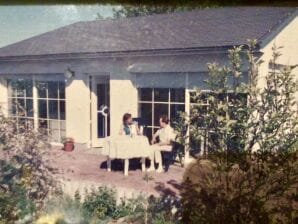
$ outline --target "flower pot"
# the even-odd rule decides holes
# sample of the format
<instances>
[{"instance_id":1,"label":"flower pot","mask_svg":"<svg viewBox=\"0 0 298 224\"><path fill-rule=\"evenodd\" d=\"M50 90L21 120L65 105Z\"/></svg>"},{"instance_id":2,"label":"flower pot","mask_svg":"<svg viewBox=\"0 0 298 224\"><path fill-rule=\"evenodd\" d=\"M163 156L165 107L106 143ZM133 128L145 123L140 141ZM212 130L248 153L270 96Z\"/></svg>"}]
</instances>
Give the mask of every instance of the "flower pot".
<instances>
[{"instance_id":1,"label":"flower pot","mask_svg":"<svg viewBox=\"0 0 298 224\"><path fill-rule=\"evenodd\" d=\"M64 150L69 152L74 150L74 142L65 142L64 145Z\"/></svg>"}]
</instances>

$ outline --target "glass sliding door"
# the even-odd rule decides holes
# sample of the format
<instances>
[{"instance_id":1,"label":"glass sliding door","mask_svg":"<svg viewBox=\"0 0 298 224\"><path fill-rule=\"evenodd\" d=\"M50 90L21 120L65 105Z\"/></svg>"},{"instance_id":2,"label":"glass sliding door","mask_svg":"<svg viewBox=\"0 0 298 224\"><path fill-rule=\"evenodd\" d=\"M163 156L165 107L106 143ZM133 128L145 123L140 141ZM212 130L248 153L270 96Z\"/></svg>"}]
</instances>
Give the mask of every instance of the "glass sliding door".
<instances>
[{"instance_id":1,"label":"glass sliding door","mask_svg":"<svg viewBox=\"0 0 298 224\"><path fill-rule=\"evenodd\" d=\"M104 138L110 135L110 82L108 76L99 76L101 77L92 76L90 81L91 87L91 133L92 147L102 147L102 142Z\"/></svg>"},{"instance_id":2,"label":"glass sliding door","mask_svg":"<svg viewBox=\"0 0 298 224\"><path fill-rule=\"evenodd\" d=\"M103 138L110 135L110 116L109 109L110 105L109 100L110 102L110 97L109 82L106 80L99 83L98 82L96 86L97 94L97 137L99 138Z\"/></svg>"}]
</instances>

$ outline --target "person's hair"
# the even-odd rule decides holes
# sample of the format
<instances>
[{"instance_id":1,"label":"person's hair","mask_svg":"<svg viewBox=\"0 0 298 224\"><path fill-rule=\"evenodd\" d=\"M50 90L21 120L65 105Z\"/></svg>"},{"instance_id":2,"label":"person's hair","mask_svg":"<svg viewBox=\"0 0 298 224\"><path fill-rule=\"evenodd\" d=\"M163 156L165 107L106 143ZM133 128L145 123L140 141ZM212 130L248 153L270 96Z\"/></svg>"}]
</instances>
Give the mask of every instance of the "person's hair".
<instances>
[{"instance_id":1,"label":"person's hair","mask_svg":"<svg viewBox=\"0 0 298 224\"><path fill-rule=\"evenodd\" d=\"M160 118L162 122L168 124L170 120L169 119L167 115L162 115L158 118Z\"/></svg>"},{"instance_id":2,"label":"person's hair","mask_svg":"<svg viewBox=\"0 0 298 224\"><path fill-rule=\"evenodd\" d=\"M133 116L129 113L125 113L123 116L123 124L126 124L126 121Z\"/></svg>"}]
</instances>

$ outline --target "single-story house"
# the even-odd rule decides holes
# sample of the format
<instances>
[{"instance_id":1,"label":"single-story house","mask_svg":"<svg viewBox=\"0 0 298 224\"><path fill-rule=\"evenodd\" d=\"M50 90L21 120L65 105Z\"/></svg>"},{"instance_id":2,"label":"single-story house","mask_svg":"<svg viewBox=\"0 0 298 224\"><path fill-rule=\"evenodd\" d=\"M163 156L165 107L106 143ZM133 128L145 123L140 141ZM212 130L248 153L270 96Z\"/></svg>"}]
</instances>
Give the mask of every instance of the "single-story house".
<instances>
[{"instance_id":1,"label":"single-story house","mask_svg":"<svg viewBox=\"0 0 298 224\"><path fill-rule=\"evenodd\" d=\"M89 147L100 147L104 138L109 135L118 133L123 113L128 112L134 116L142 118L148 127L147 134L151 135L158 127L158 116L167 113L171 119L175 119L178 111L190 111L190 91L196 87L206 89L204 81L207 77L207 62L228 63L227 50L234 46L247 44L247 39L257 39L258 57L265 62L260 66L260 74L264 74L268 71L272 44L283 46L280 64L293 65L298 64L298 17L297 8L277 7L228 7L204 9L185 12L130 18L112 19L79 22L0 48L0 101L5 114L25 121L31 119L36 129L43 127L55 142L66 136L73 137L76 142L85 144ZM25 113L19 113L16 102L26 109Z\"/></svg>"}]
</instances>

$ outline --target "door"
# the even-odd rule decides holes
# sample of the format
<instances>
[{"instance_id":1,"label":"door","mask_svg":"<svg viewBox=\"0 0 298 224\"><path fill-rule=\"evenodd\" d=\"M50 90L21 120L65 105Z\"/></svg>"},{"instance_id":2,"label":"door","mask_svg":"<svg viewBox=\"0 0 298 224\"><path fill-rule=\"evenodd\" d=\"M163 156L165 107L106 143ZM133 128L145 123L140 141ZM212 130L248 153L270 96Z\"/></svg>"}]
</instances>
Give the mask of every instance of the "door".
<instances>
[{"instance_id":1,"label":"door","mask_svg":"<svg viewBox=\"0 0 298 224\"><path fill-rule=\"evenodd\" d=\"M92 110L91 108L92 114L91 124L92 130L92 147L101 147L103 142L104 138L110 135L110 86L109 77L94 77L91 81L92 91L91 103Z\"/></svg>"}]
</instances>

